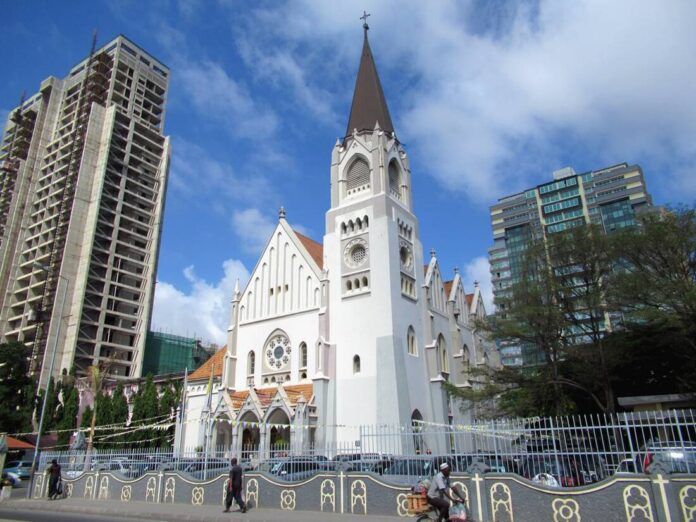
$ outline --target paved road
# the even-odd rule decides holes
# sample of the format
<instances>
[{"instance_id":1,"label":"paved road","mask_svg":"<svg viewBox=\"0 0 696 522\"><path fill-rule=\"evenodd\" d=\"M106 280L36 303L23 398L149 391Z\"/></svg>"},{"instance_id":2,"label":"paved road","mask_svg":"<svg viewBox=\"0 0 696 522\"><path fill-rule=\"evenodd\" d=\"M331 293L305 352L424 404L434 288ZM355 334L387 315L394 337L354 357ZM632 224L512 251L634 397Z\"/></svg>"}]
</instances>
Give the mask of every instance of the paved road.
<instances>
[{"instance_id":1,"label":"paved road","mask_svg":"<svg viewBox=\"0 0 696 522\"><path fill-rule=\"evenodd\" d=\"M14 498L0 504L0 521L39 521L58 522L85 521L144 522L162 521L171 522L177 521L224 522L354 522L360 521L379 522L404 522L402 518L386 516L345 515L329 513L302 511L284 511L277 509L251 509L246 515L235 511L223 515L221 507L212 505L196 506L177 504L157 504L141 502L95 501L74 498L55 501L41 500L30 500Z\"/></svg>"},{"instance_id":2,"label":"paved road","mask_svg":"<svg viewBox=\"0 0 696 522\"><path fill-rule=\"evenodd\" d=\"M12 509L4 509L0 508L0 522L88 522L92 521L99 522L151 522L146 519L123 518L106 515L67 513L59 513L51 511L27 511Z\"/></svg>"}]
</instances>

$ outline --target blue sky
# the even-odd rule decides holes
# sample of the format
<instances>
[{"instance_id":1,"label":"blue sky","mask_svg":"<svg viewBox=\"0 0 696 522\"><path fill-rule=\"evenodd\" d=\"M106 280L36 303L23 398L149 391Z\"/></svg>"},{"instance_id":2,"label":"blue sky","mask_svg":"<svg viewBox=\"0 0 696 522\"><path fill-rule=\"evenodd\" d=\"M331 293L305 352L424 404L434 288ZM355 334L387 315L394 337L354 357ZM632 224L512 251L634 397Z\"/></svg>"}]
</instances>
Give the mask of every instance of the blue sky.
<instances>
[{"instance_id":1,"label":"blue sky","mask_svg":"<svg viewBox=\"0 0 696 522\"><path fill-rule=\"evenodd\" d=\"M224 343L234 280L246 278L276 221L278 206L285 205L291 225L321 242L328 203L331 147L345 131L362 41L361 12L370 11L370 39L394 125L411 158L415 207L425 251L435 248L446 275L459 266L470 289L477 278L489 293L486 252L492 241L487 208L498 198L548 180L555 169L570 165L580 172L626 161L642 165L656 204L693 204L696 194L696 21L696 3L687 0L654 2L614 1L384 1L340 2L295 0L283 2L136 0L106 2L96 1L3 2L0 38L0 61L4 70L0 84L0 118L16 105L23 89L32 95L47 75L64 76L69 68L88 54L93 29L97 29L100 46L121 32L169 66L172 72L165 128L173 147L153 322L155 328Z\"/></svg>"}]
</instances>

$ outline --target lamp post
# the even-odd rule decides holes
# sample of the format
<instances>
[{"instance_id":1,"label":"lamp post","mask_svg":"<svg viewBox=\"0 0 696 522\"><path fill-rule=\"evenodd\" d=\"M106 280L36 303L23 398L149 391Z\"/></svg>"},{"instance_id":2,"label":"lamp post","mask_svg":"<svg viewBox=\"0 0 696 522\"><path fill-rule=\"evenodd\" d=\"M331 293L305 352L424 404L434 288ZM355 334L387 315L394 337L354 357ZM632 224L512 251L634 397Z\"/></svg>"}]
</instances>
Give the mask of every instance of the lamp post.
<instances>
[{"instance_id":1,"label":"lamp post","mask_svg":"<svg viewBox=\"0 0 696 522\"><path fill-rule=\"evenodd\" d=\"M55 358L58 346L64 309L69 282L67 278L58 274L58 278L64 280L64 288L60 308L60 313L56 333L52 347L49 368L48 378L45 392L43 397L35 448L30 474L30 487L27 488L27 498L31 497L31 483L36 467L42 433L50 381L53 373ZM50 267L34 261L33 266L48 274L50 270ZM39 374L39 390L40 388L41 374Z\"/></svg>"}]
</instances>

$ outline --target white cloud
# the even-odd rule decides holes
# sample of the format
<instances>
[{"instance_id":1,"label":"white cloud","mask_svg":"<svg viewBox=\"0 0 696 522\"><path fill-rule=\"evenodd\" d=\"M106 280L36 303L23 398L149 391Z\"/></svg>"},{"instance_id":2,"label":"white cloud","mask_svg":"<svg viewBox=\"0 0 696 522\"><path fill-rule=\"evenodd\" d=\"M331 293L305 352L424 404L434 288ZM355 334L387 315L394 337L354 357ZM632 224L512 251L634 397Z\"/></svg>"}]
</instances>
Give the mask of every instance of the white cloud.
<instances>
[{"instance_id":1,"label":"white cloud","mask_svg":"<svg viewBox=\"0 0 696 522\"><path fill-rule=\"evenodd\" d=\"M179 80L190 101L197 110L206 117L226 123L225 127L235 135L248 138L262 139L270 137L276 132L278 125L278 118L271 109L258 103L244 85L231 77L221 64L211 61L191 61L183 60L176 69Z\"/></svg>"},{"instance_id":2,"label":"white cloud","mask_svg":"<svg viewBox=\"0 0 696 522\"><path fill-rule=\"evenodd\" d=\"M316 118L331 124L337 124L338 116L332 107L332 98L330 93L313 82L307 76L307 72L298 62L289 50L265 47L255 38L239 38L238 47L242 57L249 68L258 79L271 84L279 90L285 93L290 90L292 98L287 101L308 111Z\"/></svg>"},{"instance_id":3,"label":"white cloud","mask_svg":"<svg viewBox=\"0 0 696 522\"><path fill-rule=\"evenodd\" d=\"M474 282L478 281L480 289L481 295L483 299L486 311L489 315L495 311L493 300L493 295L490 270L488 259L484 256L480 256L473 259L464 267L463 276L466 292L471 292L473 288Z\"/></svg>"},{"instance_id":4,"label":"white cloud","mask_svg":"<svg viewBox=\"0 0 696 522\"><path fill-rule=\"evenodd\" d=\"M201 198L208 202L224 204L233 201L251 201L262 203L273 197L275 193L267 179L263 176L258 174L250 175L239 175L230 164L213 159L205 149L180 137L173 137L173 152L170 182L173 188L192 198Z\"/></svg>"},{"instance_id":5,"label":"white cloud","mask_svg":"<svg viewBox=\"0 0 696 522\"><path fill-rule=\"evenodd\" d=\"M387 98L401 100L396 123L398 134L423 158L428 158L428 172L448 188L463 191L473 200L485 202L523 187L560 167L570 158L584 158L590 168L624 161L650 163L656 167L677 165L671 181L696 195L691 179L696 169L696 90L696 34L691 25L696 16L696 2L671 1L668 8L658 2L580 0L575 2L510 2L485 8L481 2L469 3L401 1L397 10L387 1L370 2L371 41L382 77L402 77L400 97L388 92ZM264 23L263 52L275 74L287 74L300 104L304 95L336 87L331 81L354 74L359 31L353 5L296 0L277 7L256 11L256 22ZM339 95L334 103L344 103Z\"/></svg>"},{"instance_id":6,"label":"white cloud","mask_svg":"<svg viewBox=\"0 0 696 522\"><path fill-rule=\"evenodd\" d=\"M191 285L190 293L187 293L164 281L159 281L156 288L152 322L152 329L185 336L194 336L203 340L223 345L227 340L227 329L230 319L230 306L236 280L240 280L240 288L244 287L250 274L241 261L230 259L223 263L224 276L214 285L196 276L193 265L184 269L184 275Z\"/></svg>"},{"instance_id":7,"label":"white cloud","mask_svg":"<svg viewBox=\"0 0 696 522\"><path fill-rule=\"evenodd\" d=\"M272 218L262 213L258 208L248 208L243 210L233 212L232 221L234 232L240 239L242 248L248 253L260 256L277 225L277 218ZM294 230L306 236L311 237L312 230L300 224L294 223L290 223L290 227Z\"/></svg>"},{"instance_id":8,"label":"white cloud","mask_svg":"<svg viewBox=\"0 0 696 522\"><path fill-rule=\"evenodd\" d=\"M243 249L248 252L260 255L277 224L265 215L255 208L247 208L247 209L234 212L232 216L232 222L235 234L239 237Z\"/></svg>"}]
</instances>

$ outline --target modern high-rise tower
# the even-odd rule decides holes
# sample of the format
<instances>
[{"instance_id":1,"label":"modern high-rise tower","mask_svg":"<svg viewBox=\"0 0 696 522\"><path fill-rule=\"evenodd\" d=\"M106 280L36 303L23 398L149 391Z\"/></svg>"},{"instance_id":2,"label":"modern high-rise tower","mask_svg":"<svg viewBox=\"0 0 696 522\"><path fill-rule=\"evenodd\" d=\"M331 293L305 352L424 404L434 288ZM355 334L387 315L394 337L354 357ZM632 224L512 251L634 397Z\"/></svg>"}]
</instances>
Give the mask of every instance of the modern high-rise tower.
<instances>
[{"instance_id":1,"label":"modern high-rise tower","mask_svg":"<svg viewBox=\"0 0 696 522\"><path fill-rule=\"evenodd\" d=\"M88 366L107 363L112 377L135 377L140 376L143 351L150 321L170 151L169 138L162 135L169 74L168 68L125 37L119 36L101 48L93 47L88 57L73 67L65 78L49 77L41 83L39 91L10 112L0 150L0 342L19 341L31 348L30 374L39 375L41 386L45 386L55 349L54 375L74 365L79 376Z\"/></svg>"},{"instance_id":2,"label":"modern high-rise tower","mask_svg":"<svg viewBox=\"0 0 696 522\"><path fill-rule=\"evenodd\" d=\"M586 223L599 224L606 233L636 224L636 215L653 205L645 184L641 166L622 163L581 174L568 167L554 172L552 181L500 199L490 209L494 245L488 250L494 295L497 299L511 297L511 286L518 282L521 275L524 253L532 238L541 238ZM508 367L539 363L536 348L511 344L499 347L502 363Z\"/></svg>"}]
</instances>

